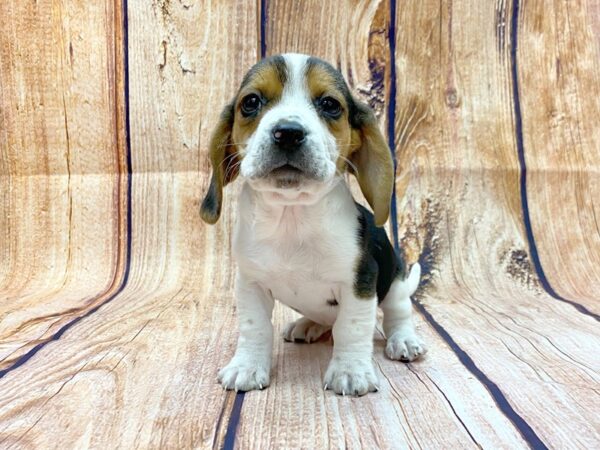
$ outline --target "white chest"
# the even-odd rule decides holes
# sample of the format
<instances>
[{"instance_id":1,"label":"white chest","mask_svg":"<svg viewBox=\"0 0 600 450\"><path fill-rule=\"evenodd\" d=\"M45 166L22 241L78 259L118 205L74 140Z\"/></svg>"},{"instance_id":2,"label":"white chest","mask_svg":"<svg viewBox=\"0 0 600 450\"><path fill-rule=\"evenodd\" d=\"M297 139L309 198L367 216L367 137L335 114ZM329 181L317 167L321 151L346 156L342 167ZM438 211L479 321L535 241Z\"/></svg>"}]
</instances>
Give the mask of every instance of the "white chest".
<instances>
[{"instance_id":1,"label":"white chest","mask_svg":"<svg viewBox=\"0 0 600 450\"><path fill-rule=\"evenodd\" d=\"M336 305L339 301L342 285L347 284L351 277L349 267L343 262L334 257L328 257L313 249L301 248L289 248L283 249L267 248L263 245L258 245L254 252L244 254L239 263L244 269L245 273L251 276L276 299L314 321L326 325L332 325L337 314Z\"/></svg>"},{"instance_id":2,"label":"white chest","mask_svg":"<svg viewBox=\"0 0 600 450\"><path fill-rule=\"evenodd\" d=\"M345 287L353 287L356 263L359 255L356 212L352 202L348 208L339 208L336 215L327 210L318 215L301 209L286 211L282 215L272 218L264 218L244 221L242 216L240 221L236 226L233 247L239 270L242 270L245 276L257 282L276 299L299 312L311 320L324 325L332 325L337 315L337 304L341 302L341 294Z\"/></svg>"}]
</instances>

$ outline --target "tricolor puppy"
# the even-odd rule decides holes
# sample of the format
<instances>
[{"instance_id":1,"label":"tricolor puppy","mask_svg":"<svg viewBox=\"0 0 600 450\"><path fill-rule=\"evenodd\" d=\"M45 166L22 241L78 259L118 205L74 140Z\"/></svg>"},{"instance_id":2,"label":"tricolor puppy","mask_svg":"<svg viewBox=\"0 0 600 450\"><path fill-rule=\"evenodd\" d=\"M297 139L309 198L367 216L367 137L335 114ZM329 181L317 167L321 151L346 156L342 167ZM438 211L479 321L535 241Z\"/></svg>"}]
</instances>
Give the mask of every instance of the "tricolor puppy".
<instances>
[{"instance_id":1,"label":"tricolor puppy","mask_svg":"<svg viewBox=\"0 0 600 450\"><path fill-rule=\"evenodd\" d=\"M384 312L383 328L387 337L386 355L394 360L413 361L426 351L413 326L410 296L417 289L421 270L416 263L409 272L393 250L382 226L388 217L394 179L393 164L390 152L371 109L354 99L340 73L324 61L300 54L287 54L262 60L249 71L233 101L225 107L210 144L210 157L213 170L210 186L201 207L202 218L209 223L215 223L220 216L224 186L239 177L243 180L233 240L233 249L238 264L235 290L240 334L235 355L217 377L225 388L246 391L269 386L273 337L271 318L275 298L304 316L287 326L284 333L285 341L312 342L331 329L334 341L333 355L325 375L324 386L340 394L360 395L377 390L378 380L372 363L373 337L378 304ZM354 201L343 177L346 170L353 172L374 214Z\"/></svg>"}]
</instances>

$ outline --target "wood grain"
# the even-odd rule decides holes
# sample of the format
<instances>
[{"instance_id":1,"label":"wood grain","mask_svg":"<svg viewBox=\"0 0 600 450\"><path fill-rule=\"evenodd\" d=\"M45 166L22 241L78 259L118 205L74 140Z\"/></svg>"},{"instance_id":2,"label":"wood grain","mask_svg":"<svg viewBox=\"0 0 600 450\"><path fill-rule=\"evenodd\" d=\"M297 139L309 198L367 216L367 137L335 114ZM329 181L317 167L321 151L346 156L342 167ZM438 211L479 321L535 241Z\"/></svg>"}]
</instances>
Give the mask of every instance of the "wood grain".
<instances>
[{"instance_id":1,"label":"wood grain","mask_svg":"<svg viewBox=\"0 0 600 450\"><path fill-rule=\"evenodd\" d=\"M415 248L430 280L419 294L418 308L460 357L465 368L490 389L495 401L529 445L559 447L568 434L560 424L576 422L583 433L570 437L572 445L585 448L597 441L596 393L587 389L597 385L600 362L592 350L597 344L597 322L568 305L555 301L543 288L531 260L520 200L519 167L512 92L510 41L510 19L516 5L505 4L502 11L495 5L481 2L477 7L453 4L442 10L437 18L431 14L438 2L423 3L399 10L398 23L418 19L418 34L411 28L410 36L399 29L397 47L399 98L396 116L399 167L405 168L408 188L399 208L400 231L405 248ZM485 31L475 43L468 31L470 27ZM431 61L424 72L420 66L424 60Z\"/></svg>"},{"instance_id":2,"label":"wood grain","mask_svg":"<svg viewBox=\"0 0 600 450\"><path fill-rule=\"evenodd\" d=\"M598 114L598 68L600 20L599 2L488 2L302 1L277 0L252 2L183 0L77 2L66 0L8 1L0 4L0 14L7 19L0 38L0 448L596 448L600 443L598 328L598 230L594 220L600 158L595 118ZM358 399L338 397L320 387L332 346L330 341L304 346L276 340L271 388L241 395L221 390L215 374L232 356L237 336L230 242L238 184L227 187L221 221L213 228L201 223L197 207L208 182L207 144L211 129L247 69L261 56L292 51L311 53L338 65L358 96L372 105L394 149L397 165L395 214L388 226L408 261L420 261L426 272L415 302L417 326L431 350L421 363L402 364L384 359L381 329L374 336L381 392ZM273 314L276 332L297 315L279 304Z\"/></svg>"},{"instance_id":3,"label":"wood grain","mask_svg":"<svg viewBox=\"0 0 600 450\"><path fill-rule=\"evenodd\" d=\"M4 300L0 305L0 370L9 366L37 345L46 341L66 323L83 314L111 294L118 282L122 265L122 247L120 237L124 228L121 201L123 187L119 173L120 151L115 121L116 117L114 10L111 5L84 5L69 1L28 3L8 1L0 5L0 15L11 18L0 32L1 61L0 80L2 100L0 130L2 141L0 163L0 198L2 238L0 242L0 291Z\"/></svg>"},{"instance_id":4,"label":"wood grain","mask_svg":"<svg viewBox=\"0 0 600 450\"><path fill-rule=\"evenodd\" d=\"M206 156L208 139L222 109L234 94L247 68L255 63L258 43L256 22L258 12L254 3L241 6L229 1L222 2L162 1L150 2L137 0L129 2L129 25L130 45L129 52L132 162L134 172L180 172L187 171L207 173L209 166Z\"/></svg>"},{"instance_id":5,"label":"wood grain","mask_svg":"<svg viewBox=\"0 0 600 450\"><path fill-rule=\"evenodd\" d=\"M597 299L600 288L600 131L591 118L600 115L600 97L589 93L597 92L600 85L600 35L598 27L599 2L583 2L578 7L558 2L549 9L539 4L524 3L519 17L520 33L518 58L519 64L519 95L523 112L523 151L528 171L527 194L529 200L532 232L538 247L539 259L548 284L557 296L584 306L600 321L600 304ZM547 123L546 127L539 127L538 123Z\"/></svg>"}]
</instances>

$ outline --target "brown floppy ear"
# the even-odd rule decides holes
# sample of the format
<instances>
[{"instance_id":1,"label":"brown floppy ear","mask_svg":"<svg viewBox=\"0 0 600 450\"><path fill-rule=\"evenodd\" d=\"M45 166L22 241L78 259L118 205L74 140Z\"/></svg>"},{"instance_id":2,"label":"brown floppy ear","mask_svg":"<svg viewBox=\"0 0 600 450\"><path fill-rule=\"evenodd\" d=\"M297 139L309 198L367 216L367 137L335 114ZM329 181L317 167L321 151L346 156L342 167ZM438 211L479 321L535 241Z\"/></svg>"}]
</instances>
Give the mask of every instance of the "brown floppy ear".
<instances>
[{"instance_id":1,"label":"brown floppy ear","mask_svg":"<svg viewBox=\"0 0 600 450\"><path fill-rule=\"evenodd\" d=\"M204 221L210 224L215 224L220 216L222 204L223 190L224 186L235 179L238 173L238 159L235 147L232 143L232 133L234 117L234 104L232 103L224 108L221 114L219 122L212 134L209 146L209 156L212 168L212 174L209 188L201 205L201 216Z\"/></svg>"},{"instance_id":2,"label":"brown floppy ear","mask_svg":"<svg viewBox=\"0 0 600 450\"><path fill-rule=\"evenodd\" d=\"M353 152L351 159L357 170L356 176L363 194L373 210L376 226L383 226L389 215L391 199L394 185L394 166L390 150L384 137L380 130L373 111L366 105L354 100L355 108L351 122L352 126L357 130L358 148Z\"/></svg>"}]
</instances>

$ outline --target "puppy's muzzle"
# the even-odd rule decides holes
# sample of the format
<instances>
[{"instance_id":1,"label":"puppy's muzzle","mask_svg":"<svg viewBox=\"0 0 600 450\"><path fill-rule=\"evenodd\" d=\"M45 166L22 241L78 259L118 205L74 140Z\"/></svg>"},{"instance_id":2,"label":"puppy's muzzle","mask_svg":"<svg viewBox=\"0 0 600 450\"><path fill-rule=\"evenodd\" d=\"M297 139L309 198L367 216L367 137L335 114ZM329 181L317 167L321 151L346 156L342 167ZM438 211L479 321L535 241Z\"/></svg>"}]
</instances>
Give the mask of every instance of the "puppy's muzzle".
<instances>
[{"instance_id":1,"label":"puppy's muzzle","mask_svg":"<svg viewBox=\"0 0 600 450\"><path fill-rule=\"evenodd\" d=\"M287 119L284 119L277 122L273 127L271 131L271 142L272 150L268 172L268 176L274 180L275 184L278 188L292 188L298 186L303 178L313 178L310 161L305 147L306 145L307 131L303 125L296 121Z\"/></svg>"}]
</instances>

